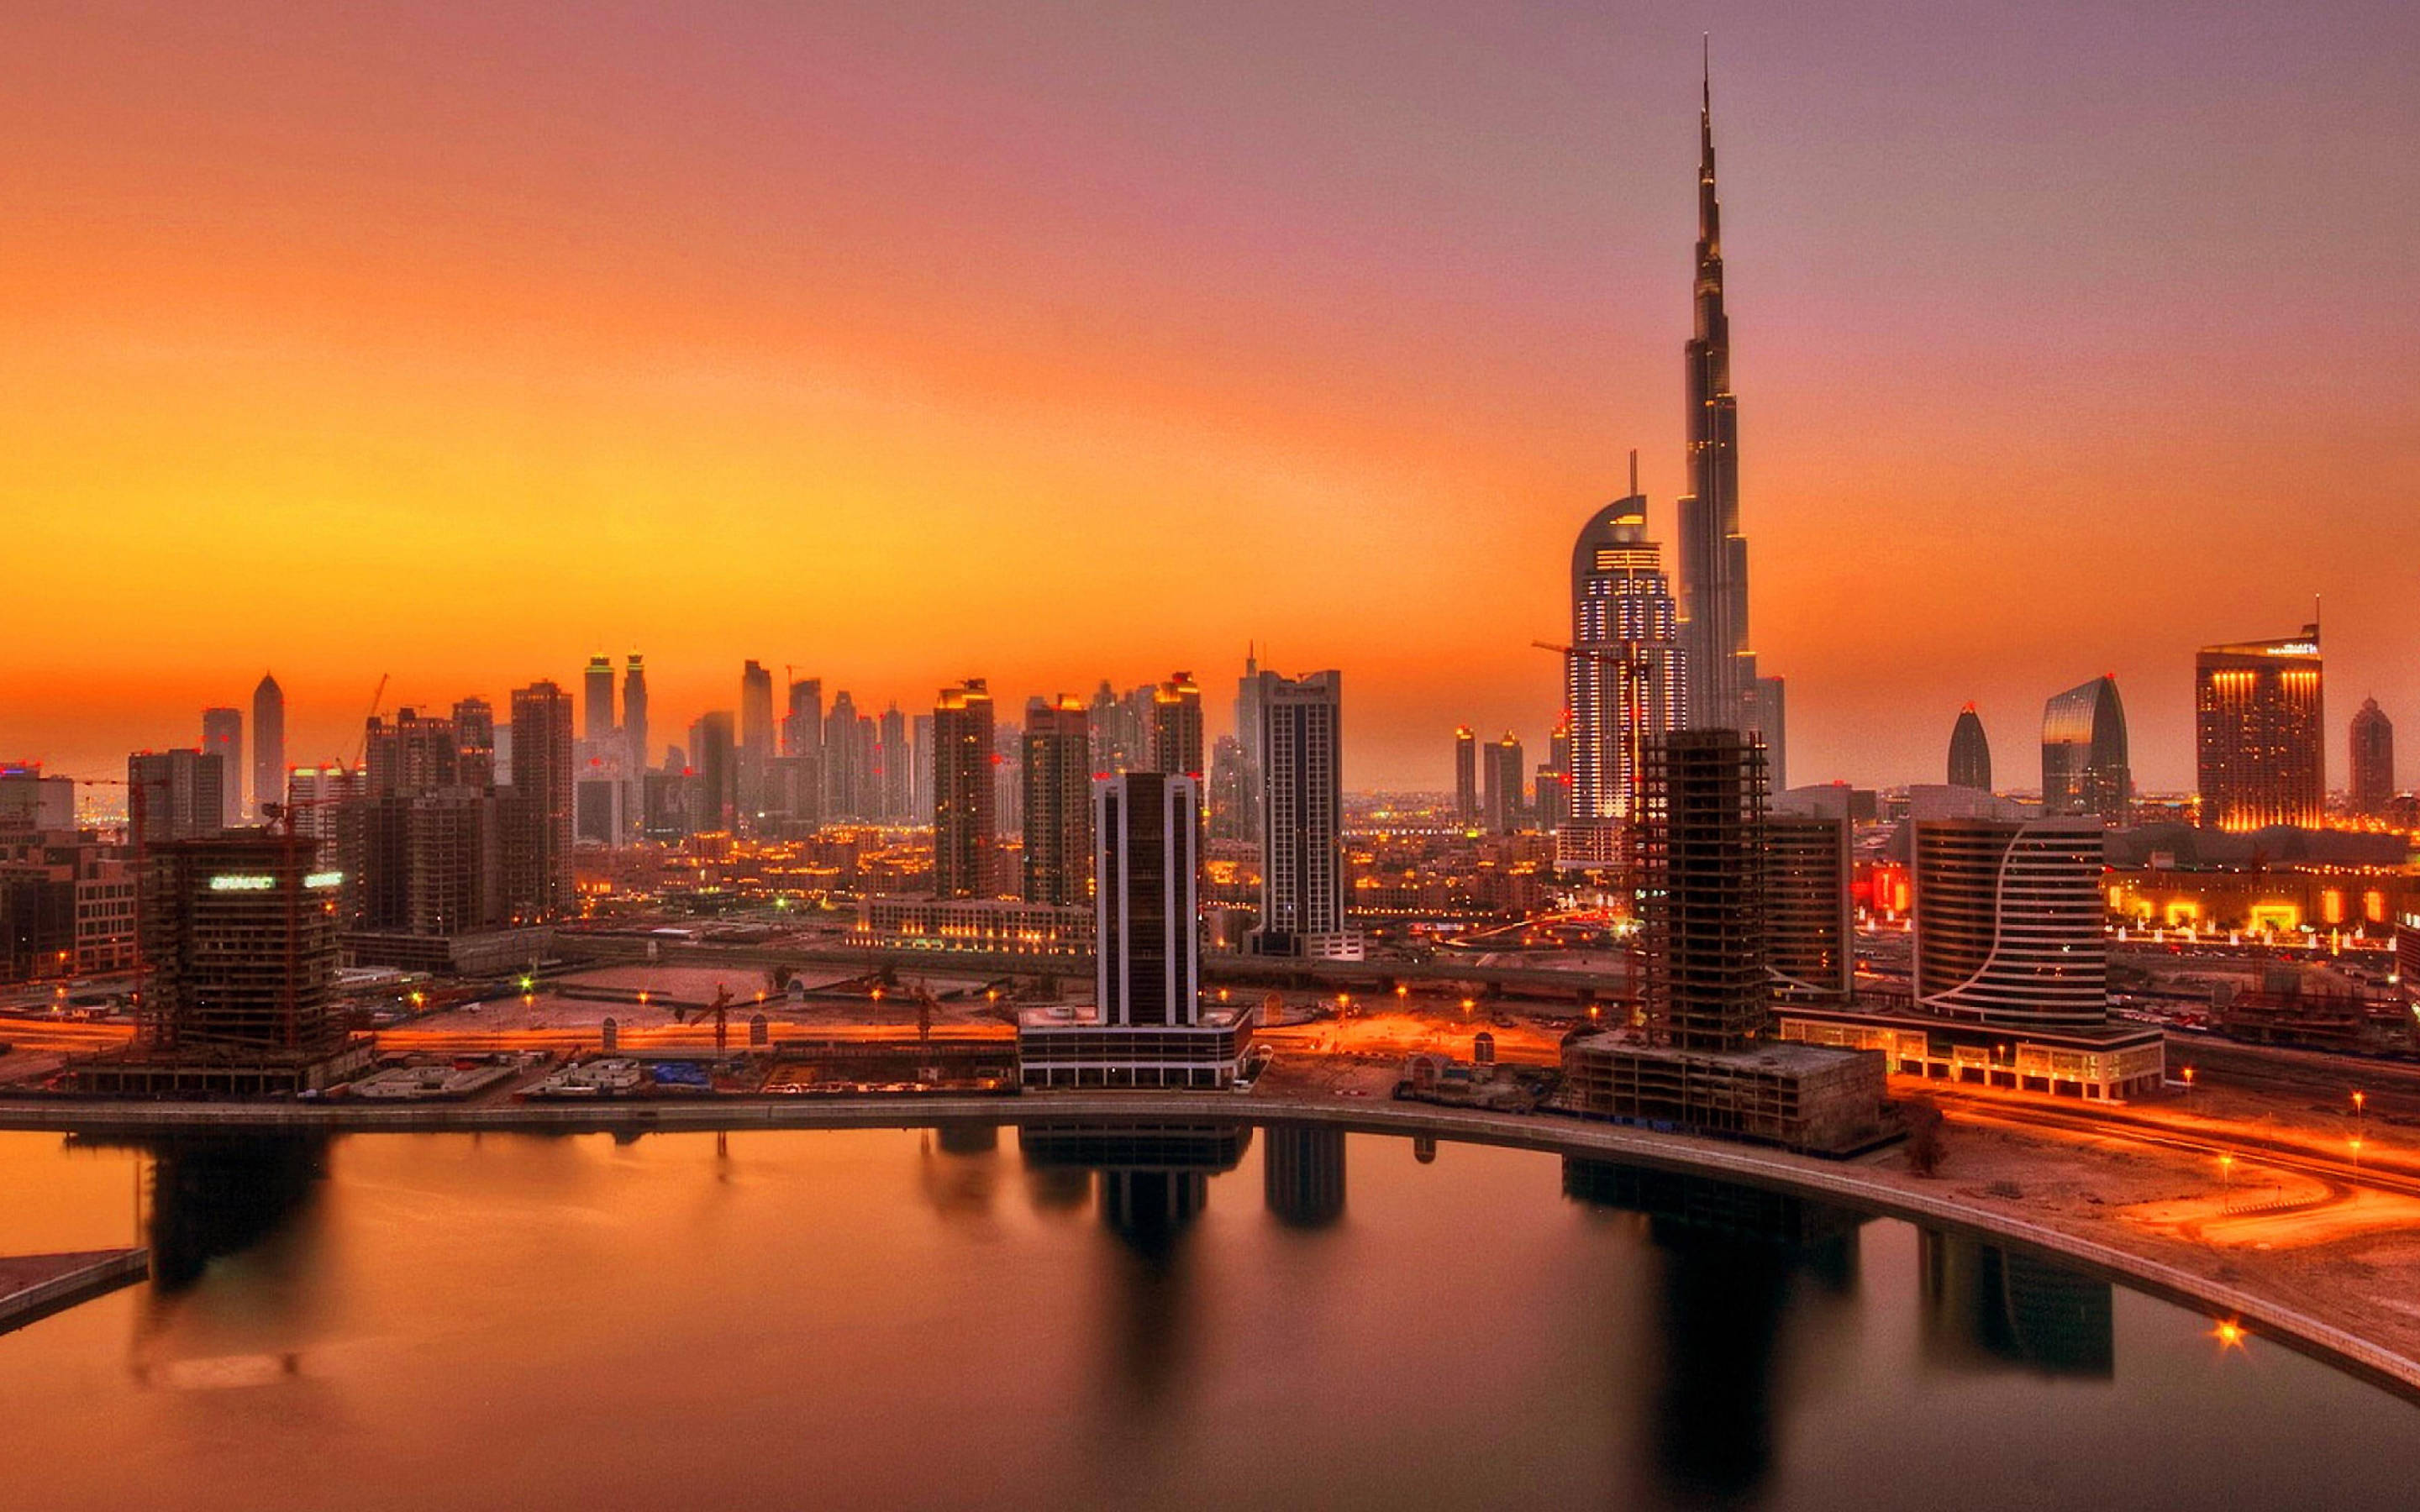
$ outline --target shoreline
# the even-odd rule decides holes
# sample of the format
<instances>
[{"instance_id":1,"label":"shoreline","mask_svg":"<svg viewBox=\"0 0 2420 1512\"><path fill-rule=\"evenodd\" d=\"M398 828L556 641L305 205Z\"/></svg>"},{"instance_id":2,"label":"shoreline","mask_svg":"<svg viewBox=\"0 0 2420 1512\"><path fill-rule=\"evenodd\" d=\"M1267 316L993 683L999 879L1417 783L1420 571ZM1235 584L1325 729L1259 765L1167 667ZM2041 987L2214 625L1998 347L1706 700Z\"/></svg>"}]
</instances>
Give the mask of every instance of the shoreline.
<instances>
[{"instance_id":1,"label":"shoreline","mask_svg":"<svg viewBox=\"0 0 2420 1512\"><path fill-rule=\"evenodd\" d=\"M1426 1135L1722 1178L2052 1253L2094 1274L2214 1318L2223 1318L2414 1402L2420 1402L2420 1361L2363 1337L2316 1313L2154 1257L1962 1199L1947 1185L1852 1162L1832 1162L1776 1149L1542 1115L1503 1114L1373 1100L1365 1103L1193 1092L1118 1091L752 1102L370 1106L0 1100L0 1130L142 1137L202 1132L318 1134L433 1133L616 1134L928 1127L969 1120L1014 1125L1066 1121L1180 1120L1312 1125L1396 1136Z\"/></svg>"}]
</instances>

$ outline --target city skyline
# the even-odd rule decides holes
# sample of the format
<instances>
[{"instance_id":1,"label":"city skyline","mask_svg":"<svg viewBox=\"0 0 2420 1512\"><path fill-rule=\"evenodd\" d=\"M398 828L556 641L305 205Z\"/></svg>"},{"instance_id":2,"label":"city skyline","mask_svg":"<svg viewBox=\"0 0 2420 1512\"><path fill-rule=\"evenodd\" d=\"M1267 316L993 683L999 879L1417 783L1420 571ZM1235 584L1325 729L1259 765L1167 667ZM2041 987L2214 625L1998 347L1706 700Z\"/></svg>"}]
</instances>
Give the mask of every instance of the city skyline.
<instances>
[{"instance_id":1,"label":"city skyline","mask_svg":"<svg viewBox=\"0 0 2420 1512\"><path fill-rule=\"evenodd\" d=\"M0 672L0 747L58 771L109 772L129 749L186 743L204 706L229 706L271 668L288 702L287 760L342 757L392 671L388 707L566 683L592 652L646 653L672 729L732 704L737 664L804 651L866 706L914 705L968 671L1013 696L1224 670L1256 637L1272 666L1339 667L1355 678L1355 789L1445 787L1439 735L1459 722L1544 745L1559 703L1557 669L1528 646L1567 617L1555 561L1639 447L1652 536L1674 540L1683 481L1670 360L1685 334L1700 19L1714 25L1731 312L1743 316L1735 378L1755 417L1743 488L1756 546L1755 652L1789 677L1792 782L1927 780L1944 720L1967 702L2013 731L2026 709L2099 670L2125 687L2139 786L2191 788L2194 648L2275 633L2327 603L2332 740L2366 695L2403 714L2420 692L2404 649L2418 615L2373 563L2417 543L2393 439L2410 431L2411 352L2367 312L2409 306L2395 187L2409 178L2412 107L2386 86L2411 26L2351 5L2258 24L2136 8L2091 34L2049 14L2005 23L2029 44L1947 83L1972 21L1847 20L1826 38L1722 16L1640 20L1536 8L1475 23L1518 65L1431 96L1445 49L1438 17L1362 59L1353 23L1242 14L1230 21L1153 19L1114 39L1066 38L1047 17L1023 40L971 16L956 53L875 18L836 14L764 37L718 15L705 31L765 55L678 48L603 120L574 86L617 66L612 48L551 52L537 18L503 12L482 38L560 113L486 103L442 131L419 108L457 99L442 48L459 38L441 20L379 62L367 110L337 112L302 65L344 81L370 66L306 30L254 44L218 20L182 17L176 40L246 67L168 70L162 39L122 43L122 78L61 64L8 108L29 153L12 213L40 215L1 295L21 339L21 398L6 423L31 550L89 560L86 520L103 510L125 613L99 613ZM1045 41L1066 41L1102 81L991 132L978 107L1058 76ZM1033 622L1001 614L1019 571L1064 570L1069 551L1099 568L1089 593ZM761 539L794 539L812 563L802 595L730 594ZM778 90L807 39L904 98ZM1336 120L1295 66L1237 49L1273 28L1363 106ZM446 573L446 599L412 592L327 597L329 575ZM713 131L753 121L765 157L687 180ZM427 157L449 131L501 147L489 178ZM167 155L149 128L178 101L219 129ZM993 267L971 279L942 233L970 216ZM2124 133L2129 153L2079 167L2065 132ZM74 23L38 22L25 55L59 62ZM2026 558L2073 542L2086 571L2028 575ZM354 190L323 170L322 153L355 149L368 165ZM1181 528L1187 570L1121 570L1157 561ZM1024 199L975 178L1020 169ZM779 189L745 224L731 197ZM869 127L829 164L787 169ZM1384 571L1337 573L1392 543Z\"/></svg>"}]
</instances>

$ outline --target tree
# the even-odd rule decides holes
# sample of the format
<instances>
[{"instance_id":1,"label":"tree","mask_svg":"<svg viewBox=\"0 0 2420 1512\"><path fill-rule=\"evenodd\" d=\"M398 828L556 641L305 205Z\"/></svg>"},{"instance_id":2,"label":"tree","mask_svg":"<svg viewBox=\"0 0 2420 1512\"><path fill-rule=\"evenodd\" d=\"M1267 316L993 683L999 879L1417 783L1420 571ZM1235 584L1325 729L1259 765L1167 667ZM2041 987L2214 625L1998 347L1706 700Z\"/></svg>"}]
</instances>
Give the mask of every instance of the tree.
<instances>
[{"instance_id":1,"label":"tree","mask_svg":"<svg viewBox=\"0 0 2420 1512\"><path fill-rule=\"evenodd\" d=\"M1943 1131L1947 1119L1931 1098L1919 1096L1908 1099L1900 1104L1900 1118L1907 1134L1907 1161L1910 1171L1920 1177L1931 1177L1936 1173L1944 1155Z\"/></svg>"}]
</instances>

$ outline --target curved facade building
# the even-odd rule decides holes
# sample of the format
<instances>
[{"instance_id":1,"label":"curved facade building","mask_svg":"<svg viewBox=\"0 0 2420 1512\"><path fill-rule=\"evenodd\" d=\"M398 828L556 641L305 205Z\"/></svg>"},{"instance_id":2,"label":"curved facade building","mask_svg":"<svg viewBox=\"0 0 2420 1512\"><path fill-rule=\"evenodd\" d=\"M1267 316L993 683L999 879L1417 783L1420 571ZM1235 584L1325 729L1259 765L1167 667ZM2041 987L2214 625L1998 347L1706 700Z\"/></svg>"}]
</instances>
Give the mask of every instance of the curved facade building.
<instances>
[{"instance_id":1,"label":"curved facade building","mask_svg":"<svg viewBox=\"0 0 2420 1512\"><path fill-rule=\"evenodd\" d=\"M1573 654L1566 658L1566 693L1569 715L1571 811L1559 855L1568 864L1605 865L1619 858L1621 826L1629 817L1640 754L1649 741L1685 724L1677 606L1655 543L1646 538L1646 499L1635 490L1593 514L1577 535L1572 561Z\"/></svg>"},{"instance_id":2,"label":"curved facade building","mask_svg":"<svg viewBox=\"0 0 2420 1512\"><path fill-rule=\"evenodd\" d=\"M1945 1015L2011 1026L2077 1026L2106 1023L2106 970L2102 926L2102 828L2096 819L2070 818L2021 823L1990 820L1922 822L1914 825L1913 870L1915 916L1914 990L1918 1005Z\"/></svg>"},{"instance_id":3,"label":"curved facade building","mask_svg":"<svg viewBox=\"0 0 2420 1512\"><path fill-rule=\"evenodd\" d=\"M2125 714L2114 678L2107 674L2051 698L2045 705L2042 739L2042 811L2049 816L2095 816L2107 823L2122 824L2128 815L2133 791Z\"/></svg>"},{"instance_id":4,"label":"curved facade building","mask_svg":"<svg viewBox=\"0 0 2420 1512\"><path fill-rule=\"evenodd\" d=\"M1988 793L1993 791L1992 761L1987 738L1975 705L1970 702L1963 707L1954 726L1948 748L1947 780L1949 785Z\"/></svg>"}]
</instances>

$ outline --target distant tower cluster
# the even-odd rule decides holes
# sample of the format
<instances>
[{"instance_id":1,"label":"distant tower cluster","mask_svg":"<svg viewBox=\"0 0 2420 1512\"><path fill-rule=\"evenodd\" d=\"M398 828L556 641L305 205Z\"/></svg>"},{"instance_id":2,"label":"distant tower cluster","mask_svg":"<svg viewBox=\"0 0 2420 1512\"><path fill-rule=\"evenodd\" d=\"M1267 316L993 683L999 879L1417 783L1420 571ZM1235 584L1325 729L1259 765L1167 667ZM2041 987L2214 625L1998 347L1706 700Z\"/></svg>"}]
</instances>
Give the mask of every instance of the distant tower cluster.
<instances>
[{"instance_id":1,"label":"distant tower cluster","mask_svg":"<svg viewBox=\"0 0 2420 1512\"><path fill-rule=\"evenodd\" d=\"M2297 638L2205 646L2196 656L2196 771L2203 825L2240 834L2271 825L2317 826L2323 817L2325 801L2324 748L2321 722L2321 662L2318 624L2311 624Z\"/></svg>"},{"instance_id":2,"label":"distant tower cluster","mask_svg":"<svg viewBox=\"0 0 2420 1512\"><path fill-rule=\"evenodd\" d=\"M1955 723L1949 744L1947 779L1949 785L1987 793L1993 792L1991 755L1987 736L1976 707L1971 702L1963 707Z\"/></svg>"}]
</instances>

